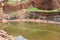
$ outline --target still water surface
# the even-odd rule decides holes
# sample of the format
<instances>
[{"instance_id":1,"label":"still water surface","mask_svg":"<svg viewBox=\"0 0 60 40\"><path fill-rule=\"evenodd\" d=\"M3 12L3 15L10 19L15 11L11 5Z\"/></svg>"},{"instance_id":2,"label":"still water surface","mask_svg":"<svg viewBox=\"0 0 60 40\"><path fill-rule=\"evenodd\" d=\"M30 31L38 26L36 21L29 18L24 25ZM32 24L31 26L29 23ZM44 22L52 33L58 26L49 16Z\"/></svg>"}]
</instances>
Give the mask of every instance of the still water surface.
<instances>
[{"instance_id":1,"label":"still water surface","mask_svg":"<svg viewBox=\"0 0 60 40\"><path fill-rule=\"evenodd\" d=\"M0 29L2 29L6 31L7 32L9 33L7 34L13 34L11 35L17 36L21 35L26 38L30 40L60 40L60 25L54 24L49 24L37 23L30 23L32 22L26 23L19 23L13 22L15 23L4 23L6 24L0 23Z\"/></svg>"}]
</instances>

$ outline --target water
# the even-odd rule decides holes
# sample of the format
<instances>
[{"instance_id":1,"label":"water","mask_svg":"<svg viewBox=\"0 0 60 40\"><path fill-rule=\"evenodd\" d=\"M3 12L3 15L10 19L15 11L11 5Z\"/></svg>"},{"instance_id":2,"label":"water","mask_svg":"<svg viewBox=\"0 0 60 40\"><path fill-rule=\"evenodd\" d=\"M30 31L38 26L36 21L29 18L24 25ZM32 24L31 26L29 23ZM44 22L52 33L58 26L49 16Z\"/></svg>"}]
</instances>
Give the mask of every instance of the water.
<instances>
[{"instance_id":1,"label":"water","mask_svg":"<svg viewBox=\"0 0 60 40\"><path fill-rule=\"evenodd\" d=\"M25 39L30 40L58 40L55 38L58 38L60 40L59 37L60 39L60 25L54 24L50 24L38 23L34 23L28 22L30 23L25 23L19 22L21 23L12 22L14 23L8 23L2 24L1 22L0 27L0 29L3 29L4 30L9 34L13 35L18 39L16 40L25 40L23 39L27 40ZM20 36L19 37L19 35L20 35ZM22 36L21 37L21 35L22 35ZM16 37L16 36L17 36L18 37Z\"/></svg>"}]
</instances>

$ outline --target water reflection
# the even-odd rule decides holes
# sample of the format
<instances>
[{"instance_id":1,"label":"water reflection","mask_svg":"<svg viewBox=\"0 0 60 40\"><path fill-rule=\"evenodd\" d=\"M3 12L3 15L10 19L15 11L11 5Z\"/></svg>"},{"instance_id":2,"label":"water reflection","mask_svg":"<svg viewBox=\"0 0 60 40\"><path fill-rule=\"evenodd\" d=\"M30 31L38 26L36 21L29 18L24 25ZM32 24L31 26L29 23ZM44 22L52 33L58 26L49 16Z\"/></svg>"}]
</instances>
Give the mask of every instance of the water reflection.
<instances>
[{"instance_id":1,"label":"water reflection","mask_svg":"<svg viewBox=\"0 0 60 40\"><path fill-rule=\"evenodd\" d=\"M7 26L9 25L6 23L0 23L0 29L3 29Z\"/></svg>"},{"instance_id":2,"label":"water reflection","mask_svg":"<svg viewBox=\"0 0 60 40\"><path fill-rule=\"evenodd\" d=\"M60 35L60 25L54 24L48 24L38 23L34 23L28 22L30 23L26 23L18 22L20 23L16 22L11 22L13 23L0 23L0 29L3 29L4 30L9 34L16 36L22 35L24 37L30 40L41 40L39 39L46 40L51 40L49 39L53 40L56 40L56 36ZM59 38L59 40L60 40L60 39Z\"/></svg>"},{"instance_id":3,"label":"water reflection","mask_svg":"<svg viewBox=\"0 0 60 40\"><path fill-rule=\"evenodd\" d=\"M21 35L25 37L25 38L29 38L27 36L29 35L26 35L31 33L30 29L29 31L29 26L33 28L34 28L33 24L35 25L35 23L22 23L23 22L19 23L17 22L14 22L10 23L0 23L0 29L2 29L6 31L7 32L9 32L7 33L15 36L17 36ZM25 35L26 36L24 36L24 35Z\"/></svg>"},{"instance_id":4,"label":"water reflection","mask_svg":"<svg viewBox=\"0 0 60 40\"><path fill-rule=\"evenodd\" d=\"M10 23L0 23L0 29L2 29L8 32L8 33L16 36L17 35L21 35L19 34L24 33L23 29L26 27L24 27L25 25L24 24L26 23L20 23L16 22L12 22Z\"/></svg>"}]
</instances>

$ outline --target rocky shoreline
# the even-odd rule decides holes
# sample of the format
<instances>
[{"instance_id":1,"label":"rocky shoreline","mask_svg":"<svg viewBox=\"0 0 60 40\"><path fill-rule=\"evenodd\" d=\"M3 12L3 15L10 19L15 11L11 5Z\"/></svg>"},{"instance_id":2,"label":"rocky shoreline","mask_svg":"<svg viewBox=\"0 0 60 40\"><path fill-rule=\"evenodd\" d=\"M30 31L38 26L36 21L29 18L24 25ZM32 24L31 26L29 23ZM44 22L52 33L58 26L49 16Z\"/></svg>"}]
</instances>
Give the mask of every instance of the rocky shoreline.
<instances>
[{"instance_id":1,"label":"rocky shoreline","mask_svg":"<svg viewBox=\"0 0 60 40\"><path fill-rule=\"evenodd\" d=\"M0 30L0 40L16 40L16 38L12 35L8 35L8 33L3 30Z\"/></svg>"}]
</instances>

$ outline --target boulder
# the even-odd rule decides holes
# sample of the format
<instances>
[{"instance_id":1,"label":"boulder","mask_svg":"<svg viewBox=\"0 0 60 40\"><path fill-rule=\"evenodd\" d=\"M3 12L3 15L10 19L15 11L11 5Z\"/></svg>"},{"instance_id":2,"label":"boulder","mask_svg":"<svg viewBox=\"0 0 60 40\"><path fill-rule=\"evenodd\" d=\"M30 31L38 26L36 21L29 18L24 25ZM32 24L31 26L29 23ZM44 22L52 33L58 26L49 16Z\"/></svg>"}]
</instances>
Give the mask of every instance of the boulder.
<instances>
[{"instance_id":1,"label":"boulder","mask_svg":"<svg viewBox=\"0 0 60 40\"><path fill-rule=\"evenodd\" d=\"M8 35L8 33L3 30L0 30L0 40L16 40L14 36L12 35Z\"/></svg>"}]
</instances>

